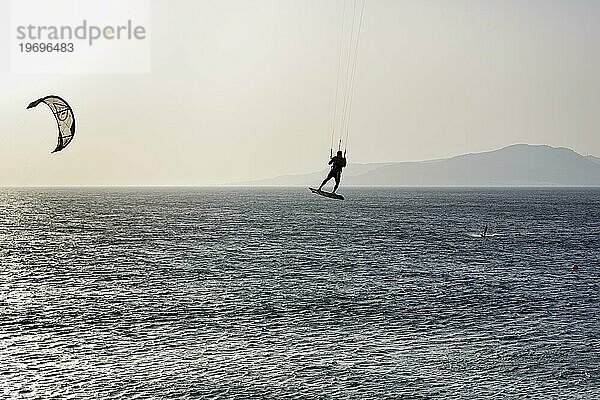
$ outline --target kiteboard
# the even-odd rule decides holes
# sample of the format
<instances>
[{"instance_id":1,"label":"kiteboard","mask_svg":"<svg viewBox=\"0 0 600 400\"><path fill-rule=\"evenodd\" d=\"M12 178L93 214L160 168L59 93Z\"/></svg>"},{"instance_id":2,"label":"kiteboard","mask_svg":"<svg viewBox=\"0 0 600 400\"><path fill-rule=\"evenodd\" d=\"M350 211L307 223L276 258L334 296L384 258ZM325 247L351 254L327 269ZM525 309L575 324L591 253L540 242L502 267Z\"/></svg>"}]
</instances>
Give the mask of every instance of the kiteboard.
<instances>
[{"instance_id":1,"label":"kiteboard","mask_svg":"<svg viewBox=\"0 0 600 400\"><path fill-rule=\"evenodd\" d=\"M309 187L310 191L314 193L328 198L340 200L344 200L344 198L343 196L332 192L328 192Z\"/></svg>"}]
</instances>

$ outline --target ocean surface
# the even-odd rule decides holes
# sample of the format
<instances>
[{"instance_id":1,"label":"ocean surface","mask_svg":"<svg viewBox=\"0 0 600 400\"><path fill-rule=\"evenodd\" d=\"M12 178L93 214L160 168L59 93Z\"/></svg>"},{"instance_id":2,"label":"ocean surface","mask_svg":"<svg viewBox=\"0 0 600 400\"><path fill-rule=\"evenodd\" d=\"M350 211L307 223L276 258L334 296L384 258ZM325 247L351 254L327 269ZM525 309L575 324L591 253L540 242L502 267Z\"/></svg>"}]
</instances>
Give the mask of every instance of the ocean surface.
<instances>
[{"instance_id":1,"label":"ocean surface","mask_svg":"<svg viewBox=\"0 0 600 400\"><path fill-rule=\"evenodd\" d=\"M306 189L210 189L0 189L0 399L197 399L208 398L407 399L600 399L600 190L486 189L343 189L346 201L329 200L312 194ZM486 223L490 236L479 237Z\"/></svg>"}]
</instances>

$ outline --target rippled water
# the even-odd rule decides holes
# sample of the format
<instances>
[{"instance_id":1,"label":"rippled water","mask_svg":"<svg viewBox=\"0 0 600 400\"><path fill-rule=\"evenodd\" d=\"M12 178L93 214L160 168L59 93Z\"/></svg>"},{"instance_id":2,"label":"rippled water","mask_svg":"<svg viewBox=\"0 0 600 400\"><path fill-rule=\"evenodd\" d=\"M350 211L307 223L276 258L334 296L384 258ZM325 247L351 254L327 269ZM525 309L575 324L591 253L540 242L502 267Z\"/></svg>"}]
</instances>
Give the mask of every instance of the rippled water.
<instances>
[{"instance_id":1,"label":"rippled water","mask_svg":"<svg viewBox=\"0 0 600 400\"><path fill-rule=\"evenodd\" d=\"M347 202L324 199L300 189L5 189L0 190L0 398L78 399L189 398L525 398L600 399L600 190L472 190L346 189ZM489 222L492 236L484 239L476 235Z\"/></svg>"}]
</instances>

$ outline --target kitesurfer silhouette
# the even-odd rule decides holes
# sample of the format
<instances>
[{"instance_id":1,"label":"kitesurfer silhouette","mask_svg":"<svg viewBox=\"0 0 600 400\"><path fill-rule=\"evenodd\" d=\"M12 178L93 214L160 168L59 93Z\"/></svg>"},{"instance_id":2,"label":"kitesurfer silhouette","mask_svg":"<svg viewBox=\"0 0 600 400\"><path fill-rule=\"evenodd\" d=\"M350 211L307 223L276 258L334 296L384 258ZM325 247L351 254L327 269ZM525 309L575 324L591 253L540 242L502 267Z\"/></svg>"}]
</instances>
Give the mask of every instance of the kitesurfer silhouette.
<instances>
[{"instance_id":1,"label":"kitesurfer silhouette","mask_svg":"<svg viewBox=\"0 0 600 400\"><path fill-rule=\"evenodd\" d=\"M487 236L488 228L488 224L486 224L484 229L481 235L481 237L485 238Z\"/></svg>"},{"instance_id":2,"label":"kitesurfer silhouette","mask_svg":"<svg viewBox=\"0 0 600 400\"><path fill-rule=\"evenodd\" d=\"M331 179L334 178L336 183L332 193L335 193L339 186L341 179L341 175L343 168L347 166L347 161L343 152L340 149L337 153L337 155L331 158L328 164L331 165L331 170L326 178L321 184L318 190L321 191L322 187Z\"/></svg>"}]
</instances>

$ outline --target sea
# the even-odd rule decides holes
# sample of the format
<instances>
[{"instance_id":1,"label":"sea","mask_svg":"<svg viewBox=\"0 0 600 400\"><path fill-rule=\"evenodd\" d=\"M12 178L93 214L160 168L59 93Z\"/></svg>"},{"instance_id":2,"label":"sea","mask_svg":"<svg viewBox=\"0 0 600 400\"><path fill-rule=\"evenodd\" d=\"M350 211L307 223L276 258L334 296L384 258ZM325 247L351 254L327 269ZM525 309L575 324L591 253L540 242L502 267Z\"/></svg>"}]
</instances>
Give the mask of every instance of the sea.
<instances>
[{"instance_id":1,"label":"sea","mask_svg":"<svg viewBox=\"0 0 600 400\"><path fill-rule=\"evenodd\" d=\"M600 189L480 189L342 188L346 201L326 199L301 188L31 188L0 190L0 399L600 399Z\"/></svg>"}]
</instances>

